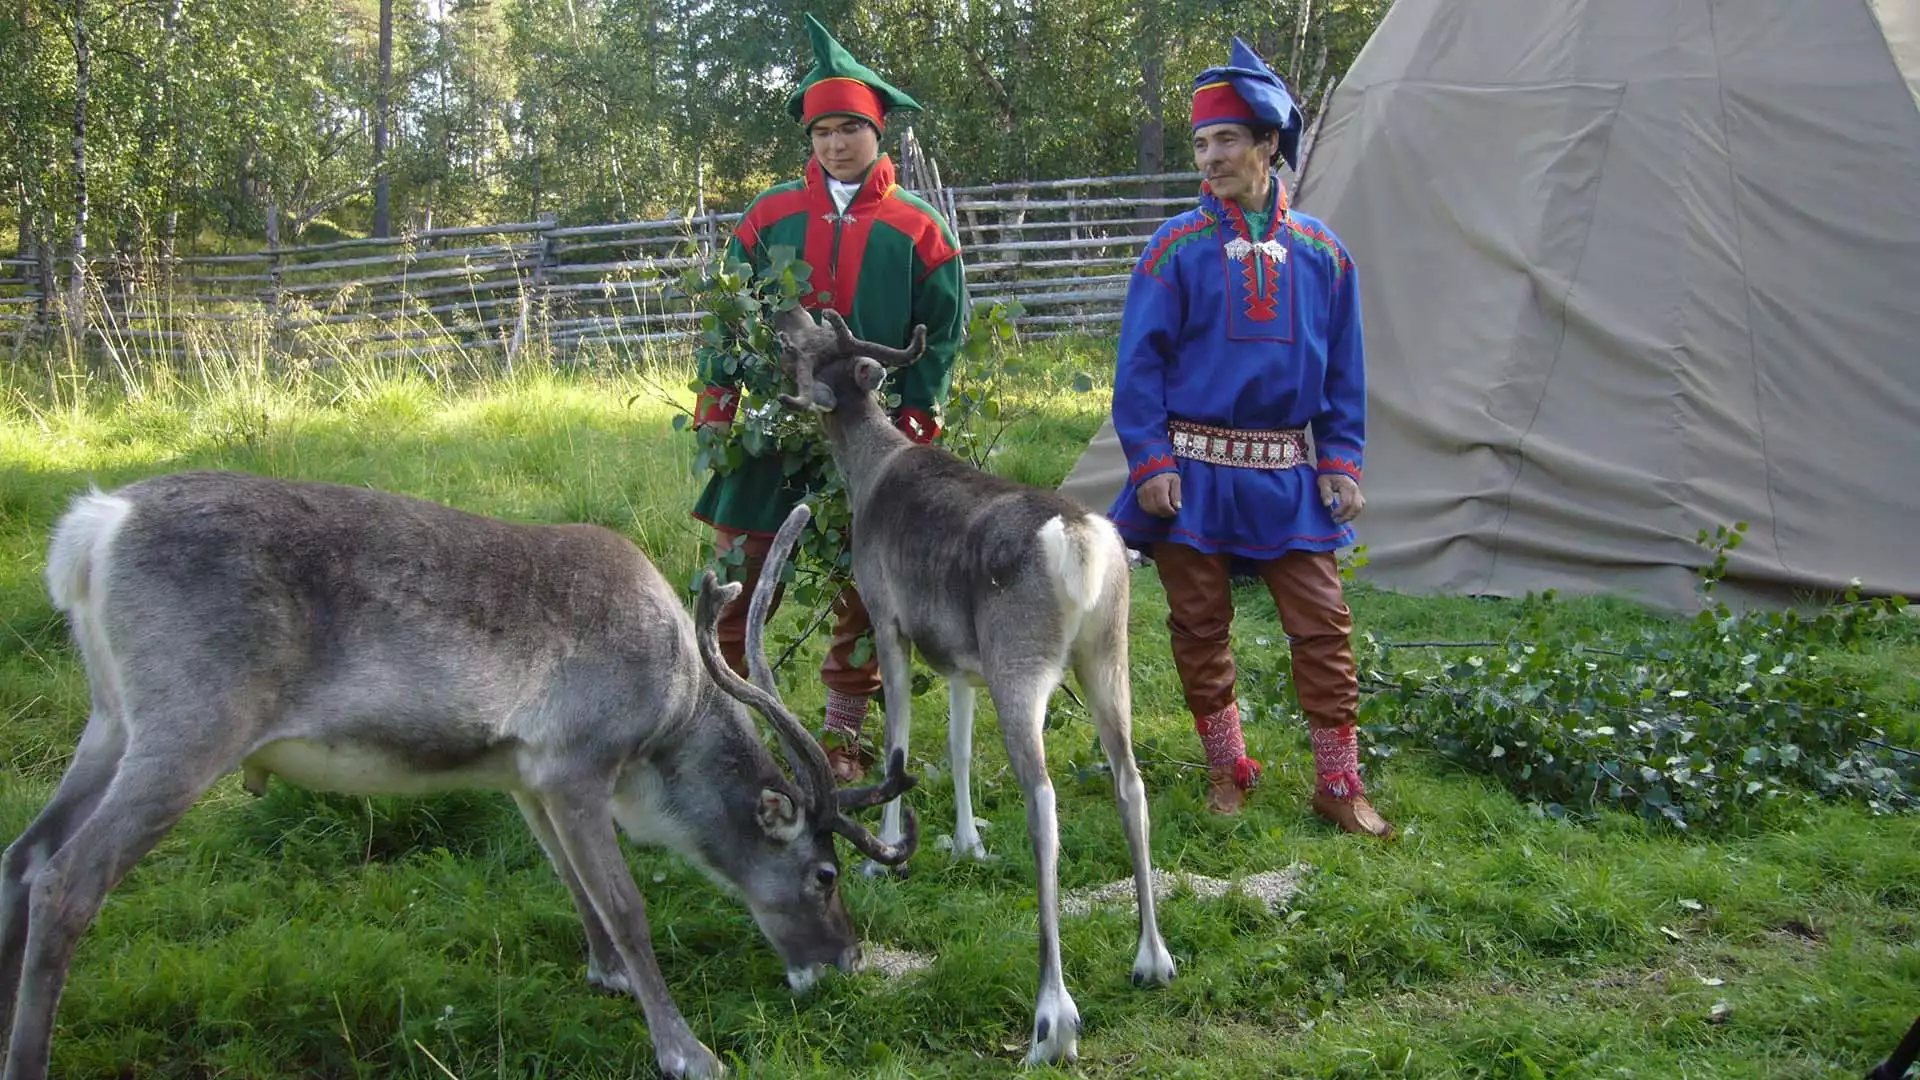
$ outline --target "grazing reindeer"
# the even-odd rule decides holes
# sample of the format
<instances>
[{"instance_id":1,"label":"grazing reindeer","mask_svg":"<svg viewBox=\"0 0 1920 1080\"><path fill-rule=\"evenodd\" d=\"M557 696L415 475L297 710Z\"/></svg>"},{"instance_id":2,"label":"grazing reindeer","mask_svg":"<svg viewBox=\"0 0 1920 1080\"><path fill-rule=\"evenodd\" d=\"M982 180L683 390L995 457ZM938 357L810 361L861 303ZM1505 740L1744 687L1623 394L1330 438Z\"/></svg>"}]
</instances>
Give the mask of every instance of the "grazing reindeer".
<instances>
[{"instance_id":1,"label":"grazing reindeer","mask_svg":"<svg viewBox=\"0 0 1920 1080\"><path fill-rule=\"evenodd\" d=\"M842 811L891 799L910 786L902 756L881 786L835 793L826 758L801 723L769 695L713 682L677 594L631 542L597 525L515 525L395 494L229 473L187 473L79 496L53 532L46 575L54 603L67 614L90 681L92 711L71 764L49 803L0 859L0 1033L6 1033L4 1080L38 1080L46 1074L55 1011L75 945L115 885L222 774L244 768L256 791L270 773L309 788L359 794L415 794L469 787L508 791L573 898L587 934L589 982L633 994L642 1006L660 1068L671 1077L719 1075L721 1063L689 1030L657 968L642 898L624 862L615 830L676 850L740 893L801 991L828 965L856 965L859 949L837 887L836 832L881 864L905 860L916 836L883 845ZM765 713L797 774L784 777L737 696ZM700 636L714 654L711 597L702 597Z\"/></svg>"},{"instance_id":2,"label":"grazing reindeer","mask_svg":"<svg viewBox=\"0 0 1920 1080\"><path fill-rule=\"evenodd\" d=\"M1070 665L1083 688L1114 778L1115 796L1130 847L1139 913L1139 943L1132 976L1137 985L1165 985L1176 971L1158 929L1152 892L1145 791L1132 753L1128 642L1129 580L1125 548L1113 526L1061 496L979 471L940 448L916 445L890 425L876 397L888 368L911 364L925 348L924 326L905 350L856 340L834 311L823 328L797 307L777 318L783 364L799 391L786 404L817 410L850 496L853 575L872 620L885 695L885 743L890 760L908 745L910 694L909 644L949 681L949 758L956 799L954 850L958 856L983 857L971 807L970 764L976 685L984 683L994 701L1009 762L1023 790L1038 879L1040 972L1030 1064L1075 1059L1080 1017L1062 978L1058 936L1058 833L1054 791L1046 770L1042 733L1046 704ZM888 803L880 839L901 835L900 803Z\"/></svg>"}]
</instances>

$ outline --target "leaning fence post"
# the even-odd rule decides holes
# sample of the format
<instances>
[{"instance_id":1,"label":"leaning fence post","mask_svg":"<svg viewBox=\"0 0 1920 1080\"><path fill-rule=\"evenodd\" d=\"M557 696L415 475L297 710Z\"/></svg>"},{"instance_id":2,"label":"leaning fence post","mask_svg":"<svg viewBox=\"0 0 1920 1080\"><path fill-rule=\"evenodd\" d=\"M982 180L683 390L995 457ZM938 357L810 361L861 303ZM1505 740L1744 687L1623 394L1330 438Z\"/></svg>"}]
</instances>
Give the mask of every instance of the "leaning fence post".
<instances>
[{"instance_id":1,"label":"leaning fence post","mask_svg":"<svg viewBox=\"0 0 1920 1080\"><path fill-rule=\"evenodd\" d=\"M518 312L514 332L505 353L506 370L511 374L518 353L525 344L532 315L534 293L539 292L544 300L549 280L549 270L556 258L557 240L552 234L557 225L557 214L550 212L539 214L538 221L541 228L537 235L536 261L530 279L523 279L518 291Z\"/></svg>"},{"instance_id":2,"label":"leaning fence post","mask_svg":"<svg viewBox=\"0 0 1920 1080\"><path fill-rule=\"evenodd\" d=\"M288 316L286 296L283 277L282 252L279 240L279 205L271 201L267 206L266 227L268 266L268 300L271 319L269 329L269 351L283 357L291 357L291 322Z\"/></svg>"}]
</instances>

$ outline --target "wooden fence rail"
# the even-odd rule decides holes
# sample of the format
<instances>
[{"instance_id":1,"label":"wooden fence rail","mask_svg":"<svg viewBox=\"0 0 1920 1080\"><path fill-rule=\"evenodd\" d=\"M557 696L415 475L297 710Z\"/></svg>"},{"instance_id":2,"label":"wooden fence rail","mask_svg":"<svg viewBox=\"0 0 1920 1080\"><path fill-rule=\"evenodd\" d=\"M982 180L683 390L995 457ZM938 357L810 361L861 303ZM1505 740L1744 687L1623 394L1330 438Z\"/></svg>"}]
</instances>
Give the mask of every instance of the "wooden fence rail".
<instances>
[{"instance_id":1,"label":"wooden fence rail","mask_svg":"<svg viewBox=\"0 0 1920 1080\"><path fill-rule=\"evenodd\" d=\"M230 334L267 334L276 350L298 355L429 356L450 351L505 349L509 358L535 340L562 356L590 346L640 350L697 336L701 313L678 287L679 275L723 245L740 214L712 213L692 217L563 227L553 220L461 227L237 253L90 260L86 327L90 340L138 355L188 356ZM962 243L971 303L1016 301L1024 336L1114 332L1132 266L1159 222L1194 202L1198 174L1174 173L943 187L933 164L911 147L903 154L903 183L942 210ZM0 342L11 336L14 354L61 321L67 268L34 258L0 259Z\"/></svg>"}]
</instances>

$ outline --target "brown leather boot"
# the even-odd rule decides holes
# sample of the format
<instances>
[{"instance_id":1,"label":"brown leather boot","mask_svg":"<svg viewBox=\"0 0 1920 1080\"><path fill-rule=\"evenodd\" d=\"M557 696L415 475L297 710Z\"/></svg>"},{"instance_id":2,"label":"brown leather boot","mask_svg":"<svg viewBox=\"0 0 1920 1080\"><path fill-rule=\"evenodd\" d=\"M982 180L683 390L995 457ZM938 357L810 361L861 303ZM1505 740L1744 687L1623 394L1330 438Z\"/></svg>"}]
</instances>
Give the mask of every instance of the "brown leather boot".
<instances>
[{"instance_id":1,"label":"brown leather boot","mask_svg":"<svg viewBox=\"0 0 1920 1080\"><path fill-rule=\"evenodd\" d=\"M1206 796L1206 805L1211 812L1228 816L1237 815L1243 810L1246 799L1246 790L1237 784L1233 767L1210 769L1209 784Z\"/></svg>"},{"instance_id":2,"label":"brown leather boot","mask_svg":"<svg viewBox=\"0 0 1920 1080\"><path fill-rule=\"evenodd\" d=\"M1392 838L1395 829L1370 804L1363 794L1342 798L1325 791L1315 791L1312 802L1313 808L1318 815L1336 824L1345 832L1370 835L1383 839Z\"/></svg>"},{"instance_id":3,"label":"brown leather boot","mask_svg":"<svg viewBox=\"0 0 1920 1080\"><path fill-rule=\"evenodd\" d=\"M841 745L826 746L826 755L833 775L837 784L849 785L863 778L869 765L856 747Z\"/></svg>"}]
</instances>

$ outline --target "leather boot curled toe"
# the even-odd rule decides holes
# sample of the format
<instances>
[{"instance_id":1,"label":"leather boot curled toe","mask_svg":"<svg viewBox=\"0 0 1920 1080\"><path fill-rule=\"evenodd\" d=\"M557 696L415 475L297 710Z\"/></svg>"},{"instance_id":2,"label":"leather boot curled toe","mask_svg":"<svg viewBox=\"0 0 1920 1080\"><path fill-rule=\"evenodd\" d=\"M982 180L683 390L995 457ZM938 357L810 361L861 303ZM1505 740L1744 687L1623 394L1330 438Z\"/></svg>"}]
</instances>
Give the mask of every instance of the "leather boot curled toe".
<instances>
[{"instance_id":1,"label":"leather boot curled toe","mask_svg":"<svg viewBox=\"0 0 1920 1080\"><path fill-rule=\"evenodd\" d=\"M1260 772L1259 764L1251 758L1242 757L1234 766L1217 766L1210 768L1206 802L1209 811L1224 815L1238 815L1244 808L1248 792L1258 783Z\"/></svg>"},{"instance_id":2,"label":"leather boot curled toe","mask_svg":"<svg viewBox=\"0 0 1920 1080\"><path fill-rule=\"evenodd\" d=\"M1369 835L1384 839L1392 837L1395 829L1370 804L1363 794L1343 798L1324 791L1316 791L1312 801L1313 808L1317 814L1340 827L1344 832Z\"/></svg>"},{"instance_id":3,"label":"leather boot curled toe","mask_svg":"<svg viewBox=\"0 0 1920 1080\"><path fill-rule=\"evenodd\" d=\"M848 785L857 782L866 774L869 763L857 747L844 745L831 745L826 748L826 753L832 773L837 784Z\"/></svg>"}]
</instances>

